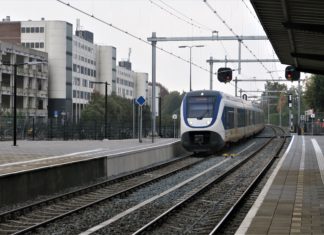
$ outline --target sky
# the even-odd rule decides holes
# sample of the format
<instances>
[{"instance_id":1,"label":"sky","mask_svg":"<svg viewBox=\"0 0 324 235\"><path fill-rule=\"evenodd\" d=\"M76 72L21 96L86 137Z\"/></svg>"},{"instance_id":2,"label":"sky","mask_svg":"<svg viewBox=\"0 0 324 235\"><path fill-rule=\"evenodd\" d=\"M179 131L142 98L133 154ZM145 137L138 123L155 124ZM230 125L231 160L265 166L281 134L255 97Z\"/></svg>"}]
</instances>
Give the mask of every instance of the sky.
<instances>
[{"instance_id":1,"label":"sky","mask_svg":"<svg viewBox=\"0 0 324 235\"><path fill-rule=\"evenodd\" d=\"M101 20L100 21L79 12L55 0L0 0L0 19L10 16L12 21L39 20L43 17L47 20L60 20L72 23L75 31L76 19L80 19L82 29L94 32L94 40L96 44L113 46L117 48L117 61L128 59L129 48L131 48L130 60L134 71L148 73L151 82L152 61L150 45L113 28L105 23L111 24L146 41L155 31L158 37L184 37L211 36L213 30L218 31L218 36L235 36L208 6L203 0L61 0ZM211 57L215 59L238 59L238 41L187 41L185 42L158 42L157 46L189 61L189 48L179 48L179 46L185 46L204 45L200 48L192 48L192 62L204 68L203 70L192 65L192 90L200 90L209 89L209 64L205 61ZM248 0L207 0L208 4L220 15L236 35L253 36L265 35L263 30L254 12L253 8ZM162 84L170 91L189 91L189 63L157 49L157 62L156 81ZM285 66L278 63L265 63L267 70L262 67L259 63L242 63L242 72L239 76L237 71L233 71L233 77L237 76L242 79L272 79L268 71L272 71L273 79L284 78ZM276 59L276 55L268 41L244 41L249 49L260 59ZM234 81L226 84L220 83L214 74L213 89L234 95ZM238 82L238 89L247 90L264 90L264 82ZM242 59L255 59L243 45L242 48ZM224 67L225 63L214 63L214 72L220 67ZM237 63L227 63L228 67L237 70ZM259 93L246 93L253 96Z\"/></svg>"}]
</instances>

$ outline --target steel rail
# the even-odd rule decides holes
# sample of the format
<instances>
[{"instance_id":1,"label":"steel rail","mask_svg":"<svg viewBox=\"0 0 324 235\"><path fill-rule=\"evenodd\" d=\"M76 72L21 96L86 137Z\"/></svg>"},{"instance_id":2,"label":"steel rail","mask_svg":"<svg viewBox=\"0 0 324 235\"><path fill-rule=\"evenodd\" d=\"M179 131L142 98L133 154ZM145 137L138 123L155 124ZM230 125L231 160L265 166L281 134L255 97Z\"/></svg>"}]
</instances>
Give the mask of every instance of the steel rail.
<instances>
[{"instance_id":1,"label":"steel rail","mask_svg":"<svg viewBox=\"0 0 324 235\"><path fill-rule=\"evenodd\" d=\"M151 221L133 233L133 235L142 234L144 234L149 231L158 224L162 222L164 220L171 214L183 206L188 202L192 200L196 197L208 190L209 187L222 181L223 179L231 174L255 156L269 144L274 138L275 137L273 137L266 142L255 151L248 156L243 160L239 162L234 165L227 171L221 175L217 177L210 182L199 189L193 194L190 196L184 199Z\"/></svg>"},{"instance_id":2,"label":"steel rail","mask_svg":"<svg viewBox=\"0 0 324 235\"><path fill-rule=\"evenodd\" d=\"M223 229L229 222L231 218L233 218L235 212L244 205L244 200L251 194L258 184L266 174L275 161L279 156L280 152L281 152L286 141L286 136L284 136L284 139L274 155L268 162L264 168L262 170L255 178L252 182L244 192L238 199L234 204L228 211L220 221L209 234L211 235L216 234L220 234ZM280 128L283 132L285 131L281 128ZM273 126L271 128L275 129ZM275 132L278 134L277 130Z\"/></svg>"},{"instance_id":3,"label":"steel rail","mask_svg":"<svg viewBox=\"0 0 324 235\"><path fill-rule=\"evenodd\" d=\"M82 195L93 192L98 189L100 189L115 183L121 182L130 178L134 177L139 176L148 172L153 172L154 170L158 170L173 163L179 162L190 156L186 156L175 160L169 161L160 165L156 166L114 179L95 184L72 192L64 194L45 200L35 203L16 209L0 214L0 224L31 212L49 205L53 205L58 202L64 201ZM199 159L195 162L186 165L168 172L167 173L145 181L131 187L122 190L118 192L79 207L75 209L43 221L23 229L12 234L21 234L33 231L38 228L69 215L77 212L102 202L119 196L135 190L149 184L162 179L192 166L208 159L208 157Z\"/></svg>"}]
</instances>

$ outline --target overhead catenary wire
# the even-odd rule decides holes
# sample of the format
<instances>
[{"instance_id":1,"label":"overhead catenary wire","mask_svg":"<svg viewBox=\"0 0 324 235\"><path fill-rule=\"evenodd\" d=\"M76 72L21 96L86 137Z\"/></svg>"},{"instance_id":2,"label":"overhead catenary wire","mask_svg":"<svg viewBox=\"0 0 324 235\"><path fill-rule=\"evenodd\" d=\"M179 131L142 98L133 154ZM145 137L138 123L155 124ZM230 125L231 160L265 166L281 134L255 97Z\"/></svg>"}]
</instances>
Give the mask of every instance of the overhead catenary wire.
<instances>
[{"instance_id":1,"label":"overhead catenary wire","mask_svg":"<svg viewBox=\"0 0 324 235\"><path fill-rule=\"evenodd\" d=\"M166 12L177 19L182 21L188 24L193 27L195 27L201 30L204 30L208 32L214 32L215 30L207 26L202 24L196 20L188 16L176 9L170 5L161 0L157 0L159 1L169 8L173 11L180 15L181 15L181 17L172 12L154 1L155 0L149 0L151 3L160 9ZM222 47L224 51L226 56L230 58L229 54L228 54L227 50L222 41L220 41ZM182 18L187 18L187 20Z\"/></svg>"},{"instance_id":2,"label":"overhead catenary wire","mask_svg":"<svg viewBox=\"0 0 324 235\"><path fill-rule=\"evenodd\" d=\"M203 0L207 6L217 17L228 29L233 35L237 37L238 41L240 37L240 36L234 32L233 28L230 27L227 23L218 13L208 2L207 0ZM255 54L247 45L245 42L241 41L242 44L248 51L262 66L270 75L272 79L274 79L272 73L260 60Z\"/></svg>"},{"instance_id":3,"label":"overhead catenary wire","mask_svg":"<svg viewBox=\"0 0 324 235\"><path fill-rule=\"evenodd\" d=\"M213 29L201 24L192 18L189 17L185 15L168 4L160 0L160 2L161 2L173 11L181 15L181 17L175 14L169 10L157 3L153 0L149 0L152 4L179 20L184 22L188 24L201 30L205 30L212 33ZM188 19L183 19L186 18Z\"/></svg>"},{"instance_id":4,"label":"overhead catenary wire","mask_svg":"<svg viewBox=\"0 0 324 235\"><path fill-rule=\"evenodd\" d=\"M255 14L253 14L252 10L249 8L245 1L246 0L240 0L242 1L244 5L255 20L260 24L261 24L259 20Z\"/></svg>"},{"instance_id":5,"label":"overhead catenary wire","mask_svg":"<svg viewBox=\"0 0 324 235\"><path fill-rule=\"evenodd\" d=\"M117 26L103 20L97 17L93 14L87 12L76 7L77 6L72 6L70 3L62 1L63 0L55 0L58 2L75 10L104 24L135 39L140 41L150 46L151 46L151 43L138 36L123 29ZM166 53L182 61L190 64L190 61L181 57L182 56L177 55L172 52L166 50L161 47L156 46L157 49ZM191 62L191 66L192 65L200 69L209 73L211 72L207 69L195 63ZM238 69L232 69L232 71L236 71ZM219 73L215 72L214 75L216 75Z\"/></svg>"}]
</instances>

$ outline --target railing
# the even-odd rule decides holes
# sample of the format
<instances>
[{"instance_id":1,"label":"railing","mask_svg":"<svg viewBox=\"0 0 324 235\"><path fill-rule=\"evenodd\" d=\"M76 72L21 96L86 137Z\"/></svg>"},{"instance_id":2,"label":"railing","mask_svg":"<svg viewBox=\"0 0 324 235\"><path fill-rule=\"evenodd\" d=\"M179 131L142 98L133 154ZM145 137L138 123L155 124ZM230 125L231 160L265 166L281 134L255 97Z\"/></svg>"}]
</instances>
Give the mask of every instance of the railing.
<instances>
[{"instance_id":1,"label":"railing","mask_svg":"<svg viewBox=\"0 0 324 235\"><path fill-rule=\"evenodd\" d=\"M104 139L105 131L105 126L103 122L91 121L75 123L69 122L63 119L53 118L49 119L46 117L35 117L17 116L17 139L24 140L81 140L85 139L94 140L99 140ZM112 122L108 122L108 139L126 139L133 138L133 128L132 123L119 122L116 121ZM13 118L10 116L0 116L0 140L11 140L13 137ZM161 126L161 137L166 138L174 138L174 126ZM151 123L143 123L143 137L147 137L151 135ZM136 122L135 133L135 138L138 138L138 133L137 124ZM178 128L176 128L176 136L178 136ZM160 134L159 128L157 128L157 133Z\"/></svg>"}]
</instances>

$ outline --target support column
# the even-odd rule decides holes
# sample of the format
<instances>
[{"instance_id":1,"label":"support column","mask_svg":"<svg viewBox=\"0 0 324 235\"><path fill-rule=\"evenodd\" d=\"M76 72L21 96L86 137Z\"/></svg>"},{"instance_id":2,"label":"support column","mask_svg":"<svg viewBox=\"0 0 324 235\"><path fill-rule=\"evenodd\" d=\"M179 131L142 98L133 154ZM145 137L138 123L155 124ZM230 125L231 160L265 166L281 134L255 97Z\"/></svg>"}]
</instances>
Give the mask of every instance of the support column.
<instances>
[{"instance_id":1,"label":"support column","mask_svg":"<svg viewBox=\"0 0 324 235\"><path fill-rule=\"evenodd\" d=\"M239 59L238 66L238 74L241 74L241 42L243 41L239 40L238 39L239 44L238 51L238 61Z\"/></svg>"},{"instance_id":2,"label":"support column","mask_svg":"<svg viewBox=\"0 0 324 235\"><path fill-rule=\"evenodd\" d=\"M213 90L213 57L210 57L210 62L209 60L210 68L210 90Z\"/></svg>"}]
</instances>

